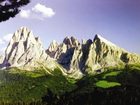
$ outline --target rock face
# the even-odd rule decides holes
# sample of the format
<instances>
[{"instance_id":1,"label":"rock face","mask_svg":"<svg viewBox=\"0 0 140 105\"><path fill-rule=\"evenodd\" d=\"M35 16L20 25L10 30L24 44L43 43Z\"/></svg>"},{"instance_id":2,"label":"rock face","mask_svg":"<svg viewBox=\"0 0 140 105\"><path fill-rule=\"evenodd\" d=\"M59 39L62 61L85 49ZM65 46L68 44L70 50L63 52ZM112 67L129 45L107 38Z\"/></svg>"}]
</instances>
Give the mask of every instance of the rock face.
<instances>
[{"instance_id":1,"label":"rock face","mask_svg":"<svg viewBox=\"0 0 140 105\"><path fill-rule=\"evenodd\" d=\"M128 52L112 43L109 41L103 38L99 35L96 35L94 39L92 44L90 45L89 50L88 57L85 64L85 68L84 69L89 73L94 73L96 69L97 70L100 70L105 67L114 66L124 65L124 63L125 63L121 57L124 53L128 53Z\"/></svg>"},{"instance_id":2,"label":"rock face","mask_svg":"<svg viewBox=\"0 0 140 105\"><path fill-rule=\"evenodd\" d=\"M46 51L48 55L49 55L53 58L57 60L57 62L63 66L67 71L68 69L68 73L72 73L74 74L78 72L78 75L83 75L81 74L83 73L78 71L80 70L78 65L79 65L78 59L77 59L78 58L74 58L79 56L77 55L79 52L79 51L81 48L82 47L79 41L73 37L66 37L61 44L57 45L57 48L53 48L54 50L53 49L52 54L50 49L52 45L52 43L48 50ZM75 59L76 59L76 61L75 63ZM53 53L53 57L52 55Z\"/></svg>"},{"instance_id":3,"label":"rock face","mask_svg":"<svg viewBox=\"0 0 140 105\"><path fill-rule=\"evenodd\" d=\"M36 66L36 64L38 61L47 60L48 56L45 52L45 51L42 46L41 41L40 42L39 38L35 37L34 36L32 32L33 31L31 31L27 28L25 27L23 27L21 28L13 34L13 36L11 40L10 41L9 45L8 45L6 50L5 53L5 58L3 64L4 66L8 67L8 66L12 67L16 66L15 67L28 65L31 66Z\"/></svg>"},{"instance_id":4,"label":"rock face","mask_svg":"<svg viewBox=\"0 0 140 105\"><path fill-rule=\"evenodd\" d=\"M68 72L74 75L78 76L84 73L96 73L97 71L101 72L101 71L104 67L113 66L119 66L130 63L140 63L140 56L135 54L132 54L121 48L103 38L99 35L96 35L94 39L92 40L90 39L86 41L82 41L81 45L80 42L76 39L73 37L70 38L66 37L62 43L58 45L57 43L57 47L52 50L49 50L48 48L49 53L47 52L49 55L53 53L53 57L52 55L51 57L57 60L59 64L60 64L65 68L69 71Z\"/></svg>"},{"instance_id":5,"label":"rock face","mask_svg":"<svg viewBox=\"0 0 140 105\"><path fill-rule=\"evenodd\" d=\"M0 55L0 64L2 64L4 59L4 56L2 55Z\"/></svg>"},{"instance_id":6,"label":"rock face","mask_svg":"<svg viewBox=\"0 0 140 105\"><path fill-rule=\"evenodd\" d=\"M58 47L58 43L54 40L53 41L50 45L48 49L45 51L51 56L49 57L54 57L55 55L55 53Z\"/></svg>"},{"instance_id":7,"label":"rock face","mask_svg":"<svg viewBox=\"0 0 140 105\"><path fill-rule=\"evenodd\" d=\"M35 67L39 64L43 62L47 63L47 68L55 68L59 67L60 68L62 72L66 72L72 75L73 77L78 78L87 73L91 74L92 73L102 72L103 71L105 67L114 66L121 66L126 64L135 63L140 63L140 56L135 54L130 53L127 51L119 47L103 38L99 35L96 35L93 40L89 39L90 40L83 40L81 44L76 38L72 37L66 37L63 41L63 42L59 44L55 41L52 42L46 52L42 46L41 42L38 37L34 37L33 33L28 28L24 27L23 27L14 33L12 38L9 43L5 52L4 60L0 67ZM62 65L63 67L59 66ZM57 64L59 63L60 65Z\"/></svg>"}]
</instances>

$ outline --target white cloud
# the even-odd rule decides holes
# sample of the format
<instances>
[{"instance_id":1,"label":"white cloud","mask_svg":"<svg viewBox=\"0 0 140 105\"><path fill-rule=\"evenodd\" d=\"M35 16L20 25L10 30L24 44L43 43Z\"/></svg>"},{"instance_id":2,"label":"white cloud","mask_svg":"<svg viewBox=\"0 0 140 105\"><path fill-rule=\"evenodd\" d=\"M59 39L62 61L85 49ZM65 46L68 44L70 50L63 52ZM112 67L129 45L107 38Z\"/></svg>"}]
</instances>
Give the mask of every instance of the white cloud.
<instances>
[{"instance_id":1,"label":"white cloud","mask_svg":"<svg viewBox=\"0 0 140 105\"><path fill-rule=\"evenodd\" d=\"M6 47L2 47L0 50L0 53L4 53L6 49Z\"/></svg>"},{"instance_id":2,"label":"white cloud","mask_svg":"<svg viewBox=\"0 0 140 105\"><path fill-rule=\"evenodd\" d=\"M20 13L20 17L25 18L29 18L30 16L30 12L31 14L30 10L21 10Z\"/></svg>"},{"instance_id":3,"label":"white cloud","mask_svg":"<svg viewBox=\"0 0 140 105\"><path fill-rule=\"evenodd\" d=\"M19 15L22 19L23 18L30 19L28 18L33 19L38 19L42 20L46 18L49 18L55 15L55 13L53 9L46 6L42 4L38 3L35 5L35 6L28 10L21 10L21 11Z\"/></svg>"},{"instance_id":4,"label":"white cloud","mask_svg":"<svg viewBox=\"0 0 140 105\"><path fill-rule=\"evenodd\" d=\"M3 41L8 42L9 42L13 35L14 34L8 34L3 37Z\"/></svg>"},{"instance_id":5,"label":"white cloud","mask_svg":"<svg viewBox=\"0 0 140 105\"><path fill-rule=\"evenodd\" d=\"M42 16L47 17L51 17L55 15L55 13L52 8L49 8L44 5L43 5L39 3L35 5L32 9L32 11L37 12L35 13L40 13Z\"/></svg>"},{"instance_id":6,"label":"white cloud","mask_svg":"<svg viewBox=\"0 0 140 105\"><path fill-rule=\"evenodd\" d=\"M13 34L8 34L6 35L1 38L0 39L0 45L3 45L10 41L10 39L11 39Z\"/></svg>"},{"instance_id":7,"label":"white cloud","mask_svg":"<svg viewBox=\"0 0 140 105\"><path fill-rule=\"evenodd\" d=\"M4 44L5 43L1 38L0 40L0 44Z\"/></svg>"},{"instance_id":8,"label":"white cloud","mask_svg":"<svg viewBox=\"0 0 140 105\"><path fill-rule=\"evenodd\" d=\"M11 39L13 34L8 34L0 38L0 53L4 53L7 45Z\"/></svg>"}]
</instances>

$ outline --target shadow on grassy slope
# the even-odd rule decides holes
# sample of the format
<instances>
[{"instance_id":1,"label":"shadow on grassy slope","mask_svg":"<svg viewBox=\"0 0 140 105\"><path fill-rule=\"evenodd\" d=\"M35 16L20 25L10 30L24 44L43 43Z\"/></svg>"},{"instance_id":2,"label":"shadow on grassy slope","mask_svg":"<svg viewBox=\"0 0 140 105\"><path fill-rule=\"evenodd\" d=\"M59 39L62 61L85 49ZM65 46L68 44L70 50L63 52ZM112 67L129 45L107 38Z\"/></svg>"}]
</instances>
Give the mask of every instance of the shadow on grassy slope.
<instances>
[{"instance_id":1,"label":"shadow on grassy slope","mask_svg":"<svg viewBox=\"0 0 140 105\"><path fill-rule=\"evenodd\" d=\"M8 103L15 105L19 103L27 103L24 105L27 105L31 103L42 103L42 101L41 97L42 97L50 91L52 91L53 94L57 96L58 95L65 93L65 91L72 91L70 90L74 88L74 85L69 82L66 77L64 77L59 69L55 69L52 73L54 75L49 75L43 70L28 71L20 70L16 68L13 68L13 69L5 71L0 71L0 105Z\"/></svg>"},{"instance_id":2,"label":"shadow on grassy slope","mask_svg":"<svg viewBox=\"0 0 140 105\"><path fill-rule=\"evenodd\" d=\"M98 75L94 76L87 76L77 82L78 88L73 91L62 96L57 105L138 105L139 102L140 104L140 66L138 65L127 65L126 67L120 70L108 70L108 71ZM115 84L117 83L121 84L119 86L115 85L113 88L109 83L109 85L105 83L106 82L114 82ZM97 84L100 83L100 85ZM105 82L103 82L104 80Z\"/></svg>"},{"instance_id":3,"label":"shadow on grassy slope","mask_svg":"<svg viewBox=\"0 0 140 105\"><path fill-rule=\"evenodd\" d=\"M137 105L137 103L140 103L140 66L138 65L128 65L125 67L120 69L116 68L112 69L109 69L105 72L101 74L95 75L88 75L77 81L71 78L66 77L62 75L61 71L58 68L53 71L51 71L51 75L41 68L38 69L34 71L30 71L20 70L16 68L11 69L6 71L0 71L0 105L54 105Z\"/></svg>"}]
</instances>

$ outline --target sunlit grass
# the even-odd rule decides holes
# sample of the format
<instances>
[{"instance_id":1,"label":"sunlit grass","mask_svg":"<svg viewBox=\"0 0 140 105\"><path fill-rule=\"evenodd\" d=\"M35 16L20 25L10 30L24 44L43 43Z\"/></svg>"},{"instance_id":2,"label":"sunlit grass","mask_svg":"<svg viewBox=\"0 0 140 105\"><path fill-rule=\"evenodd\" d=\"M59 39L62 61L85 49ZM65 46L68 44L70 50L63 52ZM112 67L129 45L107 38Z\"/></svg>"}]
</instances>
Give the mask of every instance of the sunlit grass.
<instances>
[{"instance_id":1,"label":"sunlit grass","mask_svg":"<svg viewBox=\"0 0 140 105\"><path fill-rule=\"evenodd\" d=\"M111 76L116 76L122 72L123 71L111 71L113 72L106 73L103 77L103 79L107 79L105 78Z\"/></svg>"},{"instance_id":2,"label":"sunlit grass","mask_svg":"<svg viewBox=\"0 0 140 105\"><path fill-rule=\"evenodd\" d=\"M116 82L110 82L103 80L99 81L96 83L97 88L98 87L103 88L108 88L116 86L121 86L121 84Z\"/></svg>"},{"instance_id":3,"label":"sunlit grass","mask_svg":"<svg viewBox=\"0 0 140 105\"><path fill-rule=\"evenodd\" d=\"M35 102L40 102L42 97L47 94L47 90L49 89L54 93L52 94L57 94L59 95L65 93L67 90L67 92L71 91L75 86L73 82L72 84L70 80L69 82L66 77L62 75L61 71L57 68L53 71L51 73L55 75L50 75L48 74L43 70L28 71L24 70L20 70L16 68L13 68L13 69L5 71L0 71L0 105L3 103L11 103L24 102L28 104L28 103Z\"/></svg>"},{"instance_id":4,"label":"sunlit grass","mask_svg":"<svg viewBox=\"0 0 140 105\"><path fill-rule=\"evenodd\" d=\"M53 96L58 96L58 97L62 96L66 93L69 94L73 92L77 94L81 94L93 92L96 88L105 89L105 90L109 88L120 87L126 85L136 86L140 84L139 79L140 81L140 67L137 63L137 65L131 65L128 65L124 68L119 69L114 67L112 67L104 72L100 74L94 75L87 75L82 78L83 79L77 80L64 76L59 68L57 68L53 71L49 70L49 72L47 72L48 68L42 69L43 68L38 68L33 71L21 70L22 69L13 68L6 70L0 71L0 105L2 105L2 103L7 104L11 103L15 105L17 105L14 103L27 103L24 105L27 105L33 102L35 103L40 102L42 102L42 97L43 97L48 94L48 89L51 91Z\"/></svg>"}]
</instances>

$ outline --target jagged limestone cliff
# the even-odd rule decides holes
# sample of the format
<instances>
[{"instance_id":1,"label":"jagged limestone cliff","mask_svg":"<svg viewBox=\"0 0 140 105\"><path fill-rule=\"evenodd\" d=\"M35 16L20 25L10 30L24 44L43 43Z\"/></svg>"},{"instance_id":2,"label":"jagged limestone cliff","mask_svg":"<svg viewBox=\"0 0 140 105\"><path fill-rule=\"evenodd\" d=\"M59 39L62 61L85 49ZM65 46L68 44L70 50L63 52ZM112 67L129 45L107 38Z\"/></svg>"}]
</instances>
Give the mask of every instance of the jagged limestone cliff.
<instances>
[{"instance_id":1,"label":"jagged limestone cliff","mask_svg":"<svg viewBox=\"0 0 140 105\"><path fill-rule=\"evenodd\" d=\"M4 57L3 55L0 55L0 65L3 63Z\"/></svg>"},{"instance_id":2,"label":"jagged limestone cliff","mask_svg":"<svg viewBox=\"0 0 140 105\"><path fill-rule=\"evenodd\" d=\"M94 39L93 40L89 39L90 40L83 40L81 44L76 38L72 37L66 37L63 41L63 42L59 44L55 41L52 42L47 50L45 51L39 38L35 37L34 36L32 32L28 28L24 27L22 27L14 33L12 38L9 43L5 52L5 57L3 62L1 66L4 67L29 67L27 68L34 67L38 67L40 63L41 64L46 64L44 65L51 69L59 67L62 71L62 72L66 72L71 76L75 78L78 78L86 74L91 74L103 72L105 67L114 66L120 66L132 63L140 63L140 56L136 54L129 53L129 52L117 46L109 41L108 41L99 35L95 35Z\"/></svg>"},{"instance_id":3,"label":"jagged limestone cliff","mask_svg":"<svg viewBox=\"0 0 140 105\"><path fill-rule=\"evenodd\" d=\"M41 41L40 42L39 38L35 37L34 36L32 32L33 31L31 31L27 28L25 27L20 28L18 31L17 30L14 34L11 40L10 41L9 45L8 45L6 50L5 52L5 56L4 65L7 66L20 66L27 65L34 66L36 61L46 60L48 57L48 56L45 52L45 51L42 46Z\"/></svg>"},{"instance_id":4,"label":"jagged limestone cliff","mask_svg":"<svg viewBox=\"0 0 140 105\"><path fill-rule=\"evenodd\" d=\"M4 68L13 67L17 67L23 69L30 70L34 70L34 67L46 67L51 70L53 70L58 67L62 70L63 74L65 70L59 66L57 62L56 62L48 55L46 53L39 38L34 36L32 31L25 27L22 27L14 33L13 36L8 45L5 52L5 57L3 63L2 62L1 66L4 70Z\"/></svg>"},{"instance_id":5,"label":"jagged limestone cliff","mask_svg":"<svg viewBox=\"0 0 140 105\"><path fill-rule=\"evenodd\" d=\"M70 74L74 74L75 77L75 73L77 77L81 77L83 75L79 68L79 63L80 59L74 57L77 57L77 55L79 52L79 51L82 47L79 41L73 37L66 37L61 44L57 45L57 48L53 48L55 49L52 51L54 55L55 56L52 56L50 55L51 53L50 49L48 49L46 50L47 54L54 58L55 59L56 59L58 63L62 65L68 72ZM49 45L52 46L56 46L52 44L54 44L53 42Z\"/></svg>"},{"instance_id":6,"label":"jagged limestone cliff","mask_svg":"<svg viewBox=\"0 0 140 105\"><path fill-rule=\"evenodd\" d=\"M89 71L87 72L92 72L93 74L94 70L101 69L106 68L104 67L115 66L121 66L127 64L136 63L140 63L140 56L136 54L129 53L129 52L117 46L109 41L108 41L99 35L96 35L93 42L90 47L89 50L88 58L85 65L86 68L84 69Z\"/></svg>"},{"instance_id":7,"label":"jagged limestone cliff","mask_svg":"<svg viewBox=\"0 0 140 105\"><path fill-rule=\"evenodd\" d=\"M126 64L135 63L140 63L140 56L136 54L129 53L129 52L117 46L109 41L105 39L99 35L95 35L94 39L92 40L90 39L86 41L82 41L81 45L80 42L76 39L73 37L70 38L66 37L62 43L58 45L57 43L57 48L52 48L56 50L54 50L52 51L54 55L55 56L51 56L56 59L61 65L68 70L68 73L70 73L74 75L75 76L80 75L86 73L96 73L97 71L101 72L103 71L105 67L114 66L121 66ZM51 51L48 53L50 56Z\"/></svg>"}]
</instances>

